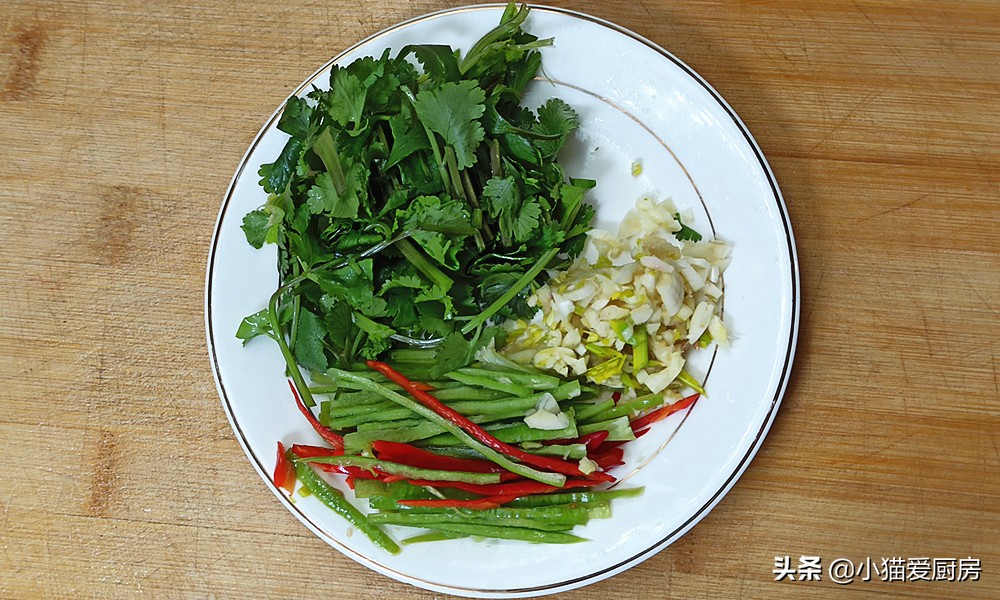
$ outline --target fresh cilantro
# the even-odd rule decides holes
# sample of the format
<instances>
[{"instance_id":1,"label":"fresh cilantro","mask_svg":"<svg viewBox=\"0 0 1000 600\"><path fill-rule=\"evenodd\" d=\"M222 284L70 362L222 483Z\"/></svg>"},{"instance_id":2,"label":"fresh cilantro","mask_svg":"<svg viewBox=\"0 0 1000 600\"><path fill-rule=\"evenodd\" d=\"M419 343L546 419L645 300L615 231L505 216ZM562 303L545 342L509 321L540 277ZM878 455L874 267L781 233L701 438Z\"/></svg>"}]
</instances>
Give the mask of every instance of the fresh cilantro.
<instances>
[{"instance_id":1,"label":"fresh cilantro","mask_svg":"<svg viewBox=\"0 0 1000 600\"><path fill-rule=\"evenodd\" d=\"M470 213L460 201L452 199L444 199L434 196L420 196L412 201L408 208L397 213L403 227L407 229L420 230L411 236L427 253L432 258L442 265L457 271L459 266L457 257L463 239L473 232Z\"/></svg>"},{"instance_id":2,"label":"fresh cilantro","mask_svg":"<svg viewBox=\"0 0 1000 600\"><path fill-rule=\"evenodd\" d=\"M457 54L451 47L443 45L413 45L405 47L399 54L404 56L412 52L423 68L428 77L434 82L443 83L460 79L460 74Z\"/></svg>"},{"instance_id":3,"label":"fresh cilantro","mask_svg":"<svg viewBox=\"0 0 1000 600\"><path fill-rule=\"evenodd\" d=\"M324 350L324 340L328 331L320 318L308 310L304 309L299 312L296 331L294 352L297 360L302 366L314 371L325 371L329 365Z\"/></svg>"},{"instance_id":4,"label":"fresh cilantro","mask_svg":"<svg viewBox=\"0 0 1000 600\"><path fill-rule=\"evenodd\" d=\"M287 141L275 162L262 165L258 171L260 178L260 184L266 192L273 194L279 194L284 192L295 172L304 145L302 140L294 137Z\"/></svg>"},{"instance_id":5,"label":"fresh cilantro","mask_svg":"<svg viewBox=\"0 0 1000 600\"><path fill-rule=\"evenodd\" d=\"M366 358L375 358L390 347L391 343L390 338L395 332L392 328L374 321L370 319L360 312L355 311L353 316L355 323L360 330L367 334L367 338L361 349L362 356Z\"/></svg>"},{"instance_id":6,"label":"fresh cilantro","mask_svg":"<svg viewBox=\"0 0 1000 600\"><path fill-rule=\"evenodd\" d=\"M333 71L331 77L331 89L328 98L328 115L343 127L352 123L357 127L364 121L364 110L367 91L358 77L354 75L345 69L340 68Z\"/></svg>"},{"instance_id":7,"label":"fresh cilantro","mask_svg":"<svg viewBox=\"0 0 1000 600\"><path fill-rule=\"evenodd\" d=\"M515 217L512 228L513 238L519 242L524 242L531 238L533 232L538 225L541 214L541 209L537 200L531 199L525 199Z\"/></svg>"},{"instance_id":8,"label":"fresh cilantro","mask_svg":"<svg viewBox=\"0 0 1000 600\"><path fill-rule=\"evenodd\" d=\"M674 233L675 237L679 240L686 241L698 242L702 240L702 235L692 228L684 224L682 221L679 213L675 213L674 218L680 226L680 229Z\"/></svg>"},{"instance_id":9,"label":"fresh cilantro","mask_svg":"<svg viewBox=\"0 0 1000 600\"><path fill-rule=\"evenodd\" d=\"M490 216L497 219L503 239L510 241L521 242L526 241L532 237L532 232L538 227L541 214L541 208L538 201L534 199L521 199L516 182L513 177L501 178L493 178L489 180L484 187L482 194L483 199L489 209Z\"/></svg>"},{"instance_id":10,"label":"fresh cilantro","mask_svg":"<svg viewBox=\"0 0 1000 600\"><path fill-rule=\"evenodd\" d=\"M389 124L393 141L390 153L386 162L386 167L392 167L415 152L431 148L425 129L420 124L420 123L410 116L407 111L389 117Z\"/></svg>"},{"instance_id":11,"label":"fresh cilantro","mask_svg":"<svg viewBox=\"0 0 1000 600\"><path fill-rule=\"evenodd\" d=\"M251 339L260 335L272 335L272 329L268 319L267 310L265 309L246 317L242 320L236 334L237 338L243 340L244 345Z\"/></svg>"},{"instance_id":12,"label":"fresh cilantro","mask_svg":"<svg viewBox=\"0 0 1000 600\"><path fill-rule=\"evenodd\" d=\"M414 338L439 342L438 363L452 368L471 361L477 347L495 336L487 322L530 313L525 301L532 288L544 281L546 268L562 268L580 252L594 212L585 197L593 182L569 179L556 157L579 124L578 115L562 100L550 99L534 112L520 102L542 65L539 49L551 43L522 29L530 8L510 4L498 24L463 54L444 45L418 44L331 68L329 87L288 99L275 126L288 137L272 162L259 168L260 184L269 197L263 205L243 216L242 229L250 246L276 245L281 294L274 299L280 331L272 331L266 310L247 316L236 331L243 342L263 335L277 340L297 386L302 379L299 367L321 371L332 365L349 368L363 358L376 358Z\"/></svg>"},{"instance_id":13,"label":"fresh cilantro","mask_svg":"<svg viewBox=\"0 0 1000 600\"><path fill-rule=\"evenodd\" d=\"M478 120L485 111L485 94L476 81L463 80L456 82L448 82L436 88L419 92L416 97L415 107L418 118L430 130L441 135L445 143L454 149L459 169L466 169L474 165L476 160L475 151L486 135Z\"/></svg>"},{"instance_id":14,"label":"fresh cilantro","mask_svg":"<svg viewBox=\"0 0 1000 600\"><path fill-rule=\"evenodd\" d=\"M269 232L278 230L276 226L272 229L268 212L263 209L257 209L244 216L241 227L245 234L248 243L253 247L258 249L262 247L269 236Z\"/></svg>"},{"instance_id":15,"label":"fresh cilantro","mask_svg":"<svg viewBox=\"0 0 1000 600\"><path fill-rule=\"evenodd\" d=\"M554 156L561 150L570 134L578 128L580 122L577 114L570 106L560 99L555 98L550 100L538 108L538 122L533 129L536 133L548 136L558 136L554 139L541 139L538 144L543 156L548 157Z\"/></svg>"},{"instance_id":16,"label":"fresh cilantro","mask_svg":"<svg viewBox=\"0 0 1000 600\"><path fill-rule=\"evenodd\" d=\"M332 217L349 219L357 217L359 205L357 194L348 192L342 195L338 193L330 173L320 173L315 180L315 184L308 190L307 199L307 205L310 211L315 214L326 214Z\"/></svg>"},{"instance_id":17,"label":"fresh cilantro","mask_svg":"<svg viewBox=\"0 0 1000 600\"><path fill-rule=\"evenodd\" d=\"M292 136L301 138L310 135L311 129L312 109L304 99L294 96L288 100L277 125L278 129Z\"/></svg>"}]
</instances>

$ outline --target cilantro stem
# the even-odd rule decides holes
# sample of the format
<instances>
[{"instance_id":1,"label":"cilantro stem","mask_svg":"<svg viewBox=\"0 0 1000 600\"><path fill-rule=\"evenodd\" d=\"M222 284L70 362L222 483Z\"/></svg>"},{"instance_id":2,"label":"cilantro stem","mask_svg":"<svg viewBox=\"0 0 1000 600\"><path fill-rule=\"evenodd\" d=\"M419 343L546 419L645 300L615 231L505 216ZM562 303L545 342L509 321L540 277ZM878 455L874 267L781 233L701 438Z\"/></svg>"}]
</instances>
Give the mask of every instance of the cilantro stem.
<instances>
[{"instance_id":1,"label":"cilantro stem","mask_svg":"<svg viewBox=\"0 0 1000 600\"><path fill-rule=\"evenodd\" d=\"M463 183L469 204L476 210L481 212L479 201L469 174L467 170L463 170L461 173ZM484 233L487 239L492 238L492 232L487 222L482 219L481 226L481 231L477 230L474 234L474 239L480 251L485 250L485 244L483 236Z\"/></svg>"},{"instance_id":2,"label":"cilantro stem","mask_svg":"<svg viewBox=\"0 0 1000 600\"><path fill-rule=\"evenodd\" d=\"M279 287L269 298L267 314L269 323L275 334L274 338L277 343L288 368L289 374L298 389L306 406L312 408L317 404L314 400L288 344L278 318L276 304L281 295L304 280L304 275L300 275Z\"/></svg>"},{"instance_id":3,"label":"cilantro stem","mask_svg":"<svg viewBox=\"0 0 1000 600\"><path fill-rule=\"evenodd\" d=\"M452 286L454 282L451 278L435 266L421 253L419 249L408 240L399 240L397 243L398 248L405 258L421 273L431 280L432 283L441 287L444 291L448 291Z\"/></svg>"},{"instance_id":4,"label":"cilantro stem","mask_svg":"<svg viewBox=\"0 0 1000 600\"><path fill-rule=\"evenodd\" d=\"M320 134L314 142L313 149L320 158L331 176L336 191L338 196L342 196L346 192L347 186L346 178L340 161L335 142L329 128L325 128Z\"/></svg>"},{"instance_id":5,"label":"cilantro stem","mask_svg":"<svg viewBox=\"0 0 1000 600\"><path fill-rule=\"evenodd\" d=\"M559 253L559 247L548 250L540 256L538 261L527 271L502 295L481 313L465 325L461 330L462 334L467 334L484 323L507 304L535 279L552 259Z\"/></svg>"},{"instance_id":6,"label":"cilantro stem","mask_svg":"<svg viewBox=\"0 0 1000 600\"><path fill-rule=\"evenodd\" d=\"M459 65L459 72L464 75L479 61L491 45L511 37L525 20L529 10L526 4L514 10L514 3L510 3L501 18L500 24L477 41L469 51Z\"/></svg>"},{"instance_id":7,"label":"cilantro stem","mask_svg":"<svg viewBox=\"0 0 1000 600\"><path fill-rule=\"evenodd\" d=\"M461 176L458 168L456 155L454 149L447 145L444 150L444 160L446 168L450 181L455 196L469 203L469 200L466 196L465 190L461 180Z\"/></svg>"}]
</instances>

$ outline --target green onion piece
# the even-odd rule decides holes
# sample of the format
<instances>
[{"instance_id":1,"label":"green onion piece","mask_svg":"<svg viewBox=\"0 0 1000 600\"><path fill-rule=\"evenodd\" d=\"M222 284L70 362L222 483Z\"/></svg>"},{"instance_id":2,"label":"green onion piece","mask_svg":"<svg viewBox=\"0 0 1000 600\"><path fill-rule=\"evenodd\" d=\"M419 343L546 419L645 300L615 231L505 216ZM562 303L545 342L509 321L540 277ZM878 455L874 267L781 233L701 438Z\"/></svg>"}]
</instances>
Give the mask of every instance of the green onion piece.
<instances>
[{"instance_id":1,"label":"green onion piece","mask_svg":"<svg viewBox=\"0 0 1000 600\"><path fill-rule=\"evenodd\" d=\"M706 396L706 391L698 381L686 371L682 369L676 378L679 381L701 395Z\"/></svg>"}]
</instances>

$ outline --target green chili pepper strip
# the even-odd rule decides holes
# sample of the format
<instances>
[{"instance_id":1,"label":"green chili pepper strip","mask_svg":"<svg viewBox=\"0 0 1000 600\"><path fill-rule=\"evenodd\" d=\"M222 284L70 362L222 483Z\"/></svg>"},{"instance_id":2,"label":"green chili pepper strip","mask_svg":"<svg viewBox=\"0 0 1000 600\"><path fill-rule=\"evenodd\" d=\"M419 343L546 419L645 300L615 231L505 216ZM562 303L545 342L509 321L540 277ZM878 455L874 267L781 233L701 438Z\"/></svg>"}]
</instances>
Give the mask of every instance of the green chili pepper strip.
<instances>
[{"instance_id":1,"label":"green chili pepper strip","mask_svg":"<svg viewBox=\"0 0 1000 600\"><path fill-rule=\"evenodd\" d=\"M402 541L403 544L408 545L417 543L443 541L446 540L469 537L465 534L444 532L440 531L433 531L426 533L417 535L407 538Z\"/></svg>"},{"instance_id":2,"label":"green chili pepper strip","mask_svg":"<svg viewBox=\"0 0 1000 600\"><path fill-rule=\"evenodd\" d=\"M347 500L341 492L324 481L313 469L308 462L297 460L295 464L297 479L309 492L363 533L374 543L384 550L392 554L400 553L400 547L380 528L369 521L366 516Z\"/></svg>"},{"instance_id":3,"label":"green chili pepper strip","mask_svg":"<svg viewBox=\"0 0 1000 600\"><path fill-rule=\"evenodd\" d=\"M544 531L517 527L494 526L477 524L453 523L437 523L433 525L408 525L400 523L399 525L433 529L441 532L462 534L480 537L528 541L534 543L574 543L587 541L586 539L572 534L561 532Z\"/></svg>"},{"instance_id":4,"label":"green chili pepper strip","mask_svg":"<svg viewBox=\"0 0 1000 600\"><path fill-rule=\"evenodd\" d=\"M621 488L612 490L568 492L528 496L514 500L506 504L505 507L537 507L573 503L586 504L607 502L615 498L639 497L644 491L643 487L636 488Z\"/></svg>"}]
</instances>

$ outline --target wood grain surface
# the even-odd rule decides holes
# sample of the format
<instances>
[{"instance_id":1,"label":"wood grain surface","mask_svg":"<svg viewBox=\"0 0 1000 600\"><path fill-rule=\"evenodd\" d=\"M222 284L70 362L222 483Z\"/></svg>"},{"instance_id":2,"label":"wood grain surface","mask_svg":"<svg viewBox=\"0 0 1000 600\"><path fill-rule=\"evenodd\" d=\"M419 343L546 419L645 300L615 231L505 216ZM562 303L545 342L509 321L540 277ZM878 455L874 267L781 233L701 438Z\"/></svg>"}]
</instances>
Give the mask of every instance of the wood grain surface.
<instances>
[{"instance_id":1,"label":"wood grain surface","mask_svg":"<svg viewBox=\"0 0 1000 600\"><path fill-rule=\"evenodd\" d=\"M0 7L0 536L0 598L437 598L367 570L329 548L284 510L255 474L232 434L217 396L205 347L203 299L207 254L217 211L237 163L264 120L307 75L352 42L404 19L454 4L430 0L370 1L198 2L9 0ZM624 575L563 595L567 598L816 598L821 597L1000 598L1000 53L1000 4L994 0L626 1L554 2L619 23L669 49L711 82L743 118L769 159L784 193L798 242L804 303L795 373L771 433L745 475L714 511L680 541ZM866 559L898 557L978 558L982 568L978 582L854 582L774 581L775 556Z\"/></svg>"}]
</instances>

